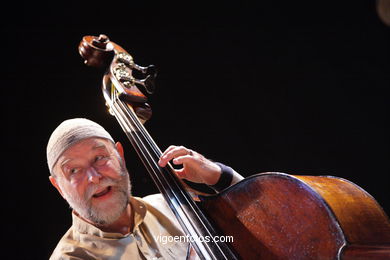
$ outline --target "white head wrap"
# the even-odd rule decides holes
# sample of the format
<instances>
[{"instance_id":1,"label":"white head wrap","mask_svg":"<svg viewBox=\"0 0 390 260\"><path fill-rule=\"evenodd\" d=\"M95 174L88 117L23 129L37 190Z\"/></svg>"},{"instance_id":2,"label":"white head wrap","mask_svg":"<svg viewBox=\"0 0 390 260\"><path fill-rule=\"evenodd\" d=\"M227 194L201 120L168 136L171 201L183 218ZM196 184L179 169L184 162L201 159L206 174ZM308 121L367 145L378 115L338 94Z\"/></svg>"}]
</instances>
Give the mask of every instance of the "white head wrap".
<instances>
[{"instance_id":1,"label":"white head wrap","mask_svg":"<svg viewBox=\"0 0 390 260\"><path fill-rule=\"evenodd\" d=\"M97 137L106 139L111 140L114 144L114 141L110 134L100 125L90 120L83 118L76 118L63 121L53 132L49 140L46 151L47 153L47 161L50 172L52 173L53 168L57 161L64 151L76 143L84 139L93 137Z\"/></svg>"}]
</instances>

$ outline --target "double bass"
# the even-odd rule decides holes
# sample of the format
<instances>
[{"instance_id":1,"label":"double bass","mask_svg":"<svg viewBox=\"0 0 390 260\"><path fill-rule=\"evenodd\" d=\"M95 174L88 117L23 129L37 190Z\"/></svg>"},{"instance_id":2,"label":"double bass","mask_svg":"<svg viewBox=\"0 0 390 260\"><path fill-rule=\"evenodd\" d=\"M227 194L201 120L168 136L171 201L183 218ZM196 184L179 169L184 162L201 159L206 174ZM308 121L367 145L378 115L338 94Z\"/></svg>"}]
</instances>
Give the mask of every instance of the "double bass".
<instances>
[{"instance_id":1,"label":"double bass","mask_svg":"<svg viewBox=\"0 0 390 260\"><path fill-rule=\"evenodd\" d=\"M373 197L355 184L345 179L329 176L304 176L273 172L260 173L250 176L219 193L214 195L197 194L184 182L176 177L172 166L160 167L157 162L162 153L144 126L145 122L150 119L152 112L147 96L153 93L155 86L156 68L152 65L143 67L135 63L132 56L124 49L103 34L99 36L84 36L79 45L79 52L87 65L105 69L101 86L104 98L110 112L118 121L157 187L167 202L186 235L191 236L191 245L200 259L351 259L390 259L390 222L387 215ZM200 239L207 237L223 236L234 237L232 242ZM133 75L134 70L143 75L144 79L136 79Z\"/></svg>"}]
</instances>

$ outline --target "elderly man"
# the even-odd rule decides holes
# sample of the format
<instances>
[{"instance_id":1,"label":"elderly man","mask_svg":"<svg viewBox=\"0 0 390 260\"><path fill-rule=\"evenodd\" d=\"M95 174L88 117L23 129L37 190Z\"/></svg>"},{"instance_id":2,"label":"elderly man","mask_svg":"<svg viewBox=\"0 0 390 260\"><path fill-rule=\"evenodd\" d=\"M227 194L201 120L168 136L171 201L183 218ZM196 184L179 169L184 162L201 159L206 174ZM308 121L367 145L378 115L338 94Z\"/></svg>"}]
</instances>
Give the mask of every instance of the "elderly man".
<instances>
[{"instance_id":1,"label":"elderly man","mask_svg":"<svg viewBox=\"0 0 390 260\"><path fill-rule=\"evenodd\" d=\"M150 195L142 199L131 196L131 185L125 164L123 147L119 142L115 143L112 137L103 127L87 119L77 118L64 121L55 129L50 138L47 147L47 160L51 175L50 181L72 208L73 224L59 242L50 259L186 259L189 244L183 242L171 240L163 242L157 237L166 236L179 236L183 233L174 216L160 194ZM162 155L158 163L162 168L172 159L174 164L184 165L182 169L176 171L178 177L192 181L209 185L218 191L240 181L243 177L229 167L210 161L200 154L181 146L170 146Z\"/></svg>"}]
</instances>

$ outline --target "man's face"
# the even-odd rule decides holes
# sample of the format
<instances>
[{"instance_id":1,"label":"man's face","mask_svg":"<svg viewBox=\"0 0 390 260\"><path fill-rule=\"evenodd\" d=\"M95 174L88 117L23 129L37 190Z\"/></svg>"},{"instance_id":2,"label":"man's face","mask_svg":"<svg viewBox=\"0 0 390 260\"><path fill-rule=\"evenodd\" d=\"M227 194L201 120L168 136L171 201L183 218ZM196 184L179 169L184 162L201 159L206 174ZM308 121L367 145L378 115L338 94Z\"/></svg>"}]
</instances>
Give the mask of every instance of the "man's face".
<instances>
[{"instance_id":1,"label":"man's face","mask_svg":"<svg viewBox=\"0 0 390 260\"><path fill-rule=\"evenodd\" d=\"M100 225L107 225L117 220L127 206L131 188L128 174L123 161L115 147L110 141L98 138L90 138L81 141L70 147L61 155L54 168L54 172L56 176L56 181L60 189L63 196L74 210L82 217Z\"/></svg>"}]
</instances>

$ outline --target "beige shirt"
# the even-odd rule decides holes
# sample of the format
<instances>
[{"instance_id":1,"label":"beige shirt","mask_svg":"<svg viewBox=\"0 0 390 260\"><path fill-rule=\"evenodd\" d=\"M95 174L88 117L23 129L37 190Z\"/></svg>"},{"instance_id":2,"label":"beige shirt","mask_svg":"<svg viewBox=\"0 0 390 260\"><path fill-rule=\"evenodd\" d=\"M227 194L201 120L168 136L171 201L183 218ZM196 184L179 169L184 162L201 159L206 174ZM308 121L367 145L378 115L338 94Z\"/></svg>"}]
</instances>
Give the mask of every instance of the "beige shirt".
<instances>
[{"instance_id":1,"label":"beige shirt","mask_svg":"<svg viewBox=\"0 0 390 260\"><path fill-rule=\"evenodd\" d=\"M187 254L188 243L172 239L158 240L163 236L182 236L184 235L176 219L160 193L154 195L150 195L142 199L131 197L130 202L134 211L134 221L135 225L132 233L125 235L118 233L110 233L101 231L100 229L86 222L74 214L72 214L73 222L71 228L67 231L58 244L49 260L82 259L129 259L133 260L138 259L185 259Z\"/></svg>"}]
</instances>

